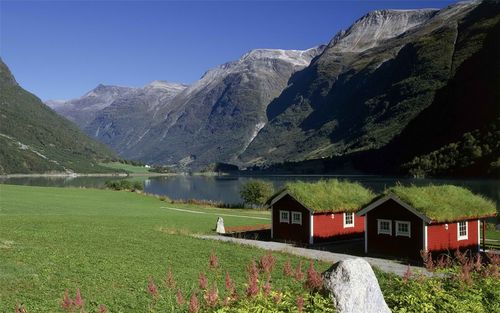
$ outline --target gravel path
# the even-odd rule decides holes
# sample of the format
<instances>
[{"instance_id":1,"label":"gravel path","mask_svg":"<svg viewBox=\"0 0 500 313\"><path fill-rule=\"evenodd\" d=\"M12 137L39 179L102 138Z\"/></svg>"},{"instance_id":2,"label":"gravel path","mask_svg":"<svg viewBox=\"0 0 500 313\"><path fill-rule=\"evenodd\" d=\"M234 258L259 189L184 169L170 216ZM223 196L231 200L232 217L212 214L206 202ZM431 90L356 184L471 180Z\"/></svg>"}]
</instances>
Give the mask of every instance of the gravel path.
<instances>
[{"instance_id":1,"label":"gravel path","mask_svg":"<svg viewBox=\"0 0 500 313\"><path fill-rule=\"evenodd\" d=\"M244 239L224 236L210 235L200 235L195 237L203 239L216 240L251 246L266 250L283 252L311 259L334 263L343 260L351 259L357 257L351 255L311 249L296 247L290 244L268 241L263 241ZM392 273L402 276L404 275L407 269L407 265L390 260L370 257L361 257L370 264L385 272ZM418 274L420 273L429 276L433 274L420 267L416 267L412 266L411 269L414 274Z\"/></svg>"}]
</instances>

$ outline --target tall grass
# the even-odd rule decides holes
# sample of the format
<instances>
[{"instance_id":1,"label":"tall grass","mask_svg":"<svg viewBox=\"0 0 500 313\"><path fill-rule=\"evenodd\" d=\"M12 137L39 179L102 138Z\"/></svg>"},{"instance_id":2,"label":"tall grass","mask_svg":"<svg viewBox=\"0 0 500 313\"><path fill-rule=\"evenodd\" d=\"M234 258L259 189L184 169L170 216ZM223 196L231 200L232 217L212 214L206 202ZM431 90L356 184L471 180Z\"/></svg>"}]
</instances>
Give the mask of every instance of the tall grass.
<instances>
[{"instance_id":1,"label":"tall grass","mask_svg":"<svg viewBox=\"0 0 500 313\"><path fill-rule=\"evenodd\" d=\"M423 213L435 221L440 222L456 221L456 219L487 216L496 214L496 206L494 202L480 195L474 194L469 190L461 187L450 185L441 185L437 186L431 185L422 187L412 186L407 187L403 186L395 186L385 191L385 193L392 192L402 200Z\"/></svg>"},{"instance_id":2,"label":"tall grass","mask_svg":"<svg viewBox=\"0 0 500 313\"><path fill-rule=\"evenodd\" d=\"M315 211L356 211L374 199L375 194L370 190L358 183L346 181L340 181L336 179L322 180L312 183L299 181L285 184L285 188L290 194L309 208Z\"/></svg>"}]
</instances>

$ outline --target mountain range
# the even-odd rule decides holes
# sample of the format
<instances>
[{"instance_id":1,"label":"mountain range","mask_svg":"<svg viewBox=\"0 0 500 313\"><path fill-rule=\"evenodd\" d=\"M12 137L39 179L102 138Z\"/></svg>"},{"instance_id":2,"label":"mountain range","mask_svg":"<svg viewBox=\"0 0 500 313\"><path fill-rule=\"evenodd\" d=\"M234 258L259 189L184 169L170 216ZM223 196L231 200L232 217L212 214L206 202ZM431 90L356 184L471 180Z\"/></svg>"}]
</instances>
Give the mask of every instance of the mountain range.
<instances>
[{"instance_id":1,"label":"mountain range","mask_svg":"<svg viewBox=\"0 0 500 313\"><path fill-rule=\"evenodd\" d=\"M499 2L462 2L442 10L376 11L364 16L345 32L339 33L329 44L323 53L306 69L291 77L291 86L269 105L267 112L270 120L241 157L243 163L297 161L345 156L337 159L346 160L356 168L383 173L403 171L401 166L446 145L460 140L465 133L483 129L491 124L498 125L500 102L499 89L500 83L499 50L498 46L500 11ZM483 162L494 163L499 159L498 142L485 151ZM491 170L485 165L483 174ZM449 173L459 169L449 168Z\"/></svg>"},{"instance_id":2,"label":"mountain range","mask_svg":"<svg viewBox=\"0 0 500 313\"><path fill-rule=\"evenodd\" d=\"M102 161L118 159L116 155L111 149L87 136L75 125L66 119L60 116L43 103L39 98L20 87L4 62L0 58L0 174L25 173L38 173L63 172L68 173L81 172L104 173L114 171L99 165Z\"/></svg>"},{"instance_id":3,"label":"mountain range","mask_svg":"<svg viewBox=\"0 0 500 313\"><path fill-rule=\"evenodd\" d=\"M109 146L124 158L191 169L199 169L216 162L235 164L243 168L278 168L284 163L290 168L303 166L309 160L320 160L321 168L334 170L346 166L365 171L387 173L432 173L433 165L421 164L447 151L450 144L461 146L466 134L493 133L491 143L472 143L472 147L445 156L451 165L439 174L449 174L480 163L482 173L487 174L497 164L499 147L494 141L498 133L500 70L498 55L500 8L498 1L460 2L444 9L396 10L379 10L368 13L356 21L347 29L336 34L329 43L305 50L255 49L236 60L211 69L192 85L155 81L141 88L135 88L100 85L80 98L66 101L46 101L47 105L63 116L76 123L84 132ZM461 157L480 146L482 151L463 161Z\"/></svg>"}]
</instances>

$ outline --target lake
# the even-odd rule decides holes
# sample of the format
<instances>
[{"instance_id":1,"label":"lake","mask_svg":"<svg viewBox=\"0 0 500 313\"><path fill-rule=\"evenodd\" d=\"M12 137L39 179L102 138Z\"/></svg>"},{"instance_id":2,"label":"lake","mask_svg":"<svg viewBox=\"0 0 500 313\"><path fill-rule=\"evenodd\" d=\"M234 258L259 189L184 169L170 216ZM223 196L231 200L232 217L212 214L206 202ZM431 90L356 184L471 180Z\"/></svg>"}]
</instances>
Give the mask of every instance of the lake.
<instances>
[{"instance_id":1,"label":"lake","mask_svg":"<svg viewBox=\"0 0 500 313\"><path fill-rule=\"evenodd\" d=\"M242 202L239 192L241 186L252 177L242 176L184 176L141 177L134 177L129 179L144 181L144 190L149 193L167 196L172 199L193 199L208 200L234 204ZM281 176L261 176L257 178L272 182L279 189L285 182L297 180L310 181L316 181L320 179L331 178L346 179L359 182L377 193L398 183L405 185L452 184L465 187L496 201L498 207L500 203L500 180L473 179L469 180L457 179L420 179L374 176L353 176L349 175L335 176L296 176L285 175ZM0 183L23 185L67 187L65 186L80 187L103 187L106 180L118 178L94 177L24 177L22 178L0 178Z\"/></svg>"}]
</instances>

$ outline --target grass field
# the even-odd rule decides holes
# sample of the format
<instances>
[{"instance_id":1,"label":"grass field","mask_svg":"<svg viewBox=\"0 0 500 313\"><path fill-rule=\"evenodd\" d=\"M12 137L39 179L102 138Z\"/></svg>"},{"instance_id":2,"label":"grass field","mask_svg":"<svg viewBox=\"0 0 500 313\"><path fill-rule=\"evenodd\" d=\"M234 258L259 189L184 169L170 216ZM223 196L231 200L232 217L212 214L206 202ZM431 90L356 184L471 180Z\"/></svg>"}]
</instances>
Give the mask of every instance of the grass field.
<instances>
[{"instance_id":1,"label":"grass field","mask_svg":"<svg viewBox=\"0 0 500 313\"><path fill-rule=\"evenodd\" d=\"M148 168L146 168L142 166L137 166L129 164L126 164L118 162L112 162L108 163L100 163L101 166L116 170L121 170L128 173L137 174L146 174L151 173Z\"/></svg>"},{"instance_id":2,"label":"grass field","mask_svg":"<svg viewBox=\"0 0 500 313\"><path fill-rule=\"evenodd\" d=\"M149 276L161 281L170 265L183 290L190 291L197 283L197 276L200 270L206 269L211 251L217 251L222 268L228 269L241 287L245 279L245 266L251 259L260 257L264 252L253 248L197 239L184 235L189 232L210 233L215 225L216 217L222 213L236 216L224 216L226 226L261 224L268 222L269 214L261 211L216 209L166 203L154 197L129 192L91 189L39 187L0 185L0 312L12 312L16 303L24 303L29 312L59 312L60 301L65 289L74 290L79 287L87 301L86 310L94 312L98 304L104 303L114 312L147 312L149 298L146 289ZM209 213L202 214L171 210L161 207L172 207ZM275 254L279 267L289 256ZM273 280L277 282L283 279L280 271L274 271ZM320 264L320 269L325 269L326 264ZM298 258L291 258L292 262L298 262Z\"/></svg>"}]
</instances>

